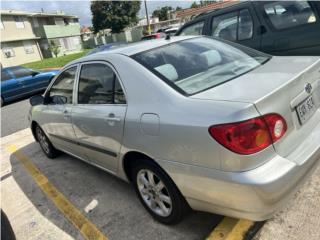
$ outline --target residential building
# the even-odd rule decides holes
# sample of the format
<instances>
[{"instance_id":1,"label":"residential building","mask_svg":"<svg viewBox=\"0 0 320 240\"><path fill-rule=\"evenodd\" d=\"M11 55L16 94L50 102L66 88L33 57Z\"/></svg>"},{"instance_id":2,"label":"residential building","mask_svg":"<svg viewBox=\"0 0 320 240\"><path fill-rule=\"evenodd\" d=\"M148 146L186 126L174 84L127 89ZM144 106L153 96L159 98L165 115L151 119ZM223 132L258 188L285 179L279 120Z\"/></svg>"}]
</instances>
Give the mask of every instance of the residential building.
<instances>
[{"instance_id":1,"label":"residential building","mask_svg":"<svg viewBox=\"0 0 320 240\"><path fill-rule=\"evenodd\" d=\"M62 12L52 13L34 13L22 11L6 10L1 10L1 22L0 26L1 30L1 62L3 66L9 66L18 65L29 62L40 60L44 57L45 58L54 56L51 50L50 46L54 45L59 46L59 56L81 51L82 48L80 34L80 27L77 16L67 15Z\"/></svg>"},{"instance_id":2,"label":"residential building","mask_svg":"<svg viewBox=\"0 0 320 240\"><path fill-rule=\"evenodd\" d=\"M42 55L39 46L38 41L41 37L36 36L33 30L31 20L24 12L16 11L9 13L9 11L1 11L1 19L0 23L1 35L1 63L3 67L9 66L18 65L29 62L37 61L42 59Z\"/></svg>"}]
</instances>

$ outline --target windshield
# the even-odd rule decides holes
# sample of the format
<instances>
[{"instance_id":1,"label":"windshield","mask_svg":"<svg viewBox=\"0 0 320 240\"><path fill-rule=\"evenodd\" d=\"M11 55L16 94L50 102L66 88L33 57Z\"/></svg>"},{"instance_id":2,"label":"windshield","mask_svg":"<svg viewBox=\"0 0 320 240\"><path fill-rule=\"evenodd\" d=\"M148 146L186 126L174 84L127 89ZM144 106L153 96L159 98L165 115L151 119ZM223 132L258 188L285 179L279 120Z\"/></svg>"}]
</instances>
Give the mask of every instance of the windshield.
<instances>
[{"instance_id":1,"label":"windshield","mask_svg":"<svg viewBox=\"0 0 320 240\"><path fill-rule=\"evenodd\" d=\"M132 57L177 90L186 95L191 95L216 86L231 80L261 65L271 57L265 54L236 44L228 43L208 37L199 37L173 43L165 46L136 54Z\"/></svg>"}]
</instances>

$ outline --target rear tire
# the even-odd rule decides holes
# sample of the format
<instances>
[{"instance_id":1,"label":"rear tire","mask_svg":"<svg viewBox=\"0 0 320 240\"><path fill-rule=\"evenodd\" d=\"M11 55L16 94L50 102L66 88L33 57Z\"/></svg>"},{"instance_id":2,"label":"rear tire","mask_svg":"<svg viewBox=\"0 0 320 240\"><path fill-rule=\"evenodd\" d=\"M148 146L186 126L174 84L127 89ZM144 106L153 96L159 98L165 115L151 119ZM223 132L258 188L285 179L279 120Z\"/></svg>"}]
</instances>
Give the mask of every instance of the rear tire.
<instances>
[{"instance_id":1,"label":"rear tire","mask_svg":"<svg viewBox=\"0 0 320 240\"><path fill-rule=\"evenodd\" d=\"M36 125L36 133L37 139L39 143L41 148L47 157L52 159L56 157L61 153L55 148L54 147L46 135L39 125Z\"/></svg>"},{"instance_id":2,"label":"rear tire","mask_svg":"<svg viewBox=\"0 0 320 240\"><path fill-rule=\"evenodd\" d=\"M132 172L132 181L136 192L141 202L146 209L153 218L158 221L164 224L170 225L179 223L190 209L184 198L179 191L176 186L170 178L159 166L152 162L144 159L142 159L133 167Z\"/></svg>"}]
</instances>

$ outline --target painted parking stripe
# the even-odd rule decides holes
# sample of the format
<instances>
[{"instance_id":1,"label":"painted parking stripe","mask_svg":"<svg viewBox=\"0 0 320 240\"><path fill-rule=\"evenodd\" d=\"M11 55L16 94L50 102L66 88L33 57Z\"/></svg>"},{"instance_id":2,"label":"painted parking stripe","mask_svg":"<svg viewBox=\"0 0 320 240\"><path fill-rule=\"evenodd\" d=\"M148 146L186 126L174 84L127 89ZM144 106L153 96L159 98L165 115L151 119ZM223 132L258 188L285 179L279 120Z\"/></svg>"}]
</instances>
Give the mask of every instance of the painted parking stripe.
<instances>
[{"instance_id":1,"label":"painted parking stripe","mask_svg":"<svg viewBox=\"0 0 320 240\"><path fill-rule=\"evenodd\" d=\"M81 233L85 239L90 240L107 240L108 238L91 222L60 192L58 191L31 161L28 157L23 154L19 151L15 145L11 145L6 149L11 153L15 155L15 156L25 168L32 177L37 184L45 194L56 206L64 215Z\"/></svg>"},{"instance_id":2,"label":"painted parking stripe","mask_svg":"<svg viewBox=\"0 0 320 240\"><path fill-rule=\"evenodd\" d=\"M206 240L243 240L245 237L250 228L253 227L255 222L248 220L242 219L238 219L227 217L225 217L214 229L211 233L207 238Z\"/></svg>"}]
</instances>

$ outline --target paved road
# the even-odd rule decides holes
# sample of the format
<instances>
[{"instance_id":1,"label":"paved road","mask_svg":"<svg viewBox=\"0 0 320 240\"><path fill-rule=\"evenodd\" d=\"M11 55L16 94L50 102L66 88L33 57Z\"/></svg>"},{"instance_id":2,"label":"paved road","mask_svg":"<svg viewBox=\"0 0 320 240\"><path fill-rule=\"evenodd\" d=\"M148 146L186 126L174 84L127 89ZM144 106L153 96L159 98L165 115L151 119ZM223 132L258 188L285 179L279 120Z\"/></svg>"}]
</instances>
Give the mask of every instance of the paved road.
<instances>
[{"instance_id":1,"label":"paved road","mask_svg":"<svg viewBox=\"0 0 320 240\"><path fill-rule=\"evenodd\" d=\"M27 98L11 103L10 103L1 108L1 136L3 137L9 135L18 131L26 128L29 127L27 117L29 110L30 106L28 98Z\"/></svg>"}]
</instances>

